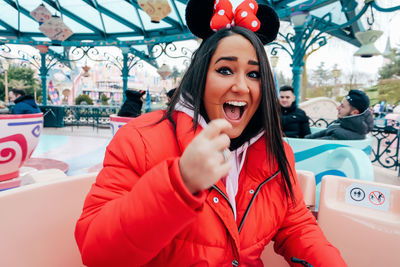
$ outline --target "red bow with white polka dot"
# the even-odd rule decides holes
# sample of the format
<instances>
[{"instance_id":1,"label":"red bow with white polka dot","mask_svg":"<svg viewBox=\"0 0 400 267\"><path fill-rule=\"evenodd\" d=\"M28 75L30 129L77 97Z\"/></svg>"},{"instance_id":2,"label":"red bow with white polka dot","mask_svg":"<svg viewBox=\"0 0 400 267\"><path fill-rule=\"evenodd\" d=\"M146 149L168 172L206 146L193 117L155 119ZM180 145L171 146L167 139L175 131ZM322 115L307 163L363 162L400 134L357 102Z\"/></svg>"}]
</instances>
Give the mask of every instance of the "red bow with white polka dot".
<instances>
[{"instance_id":1,"label":"red bow with white polka dot","mask_svg":"<svg viewBox=\"0 0 400 267\"><path fill-rule=\"evenodd\" d=\"M260 22L256 16L258 8L258 5L255 0L250 0L238 1L242 2L234 9L230 0L215 0L214 9L213 15L210 24L210 26L213 31L217 31L224 28L229 28L232 26L240 26L249 29L255 33L260 27Z\"/></svg>"}]
</instances>

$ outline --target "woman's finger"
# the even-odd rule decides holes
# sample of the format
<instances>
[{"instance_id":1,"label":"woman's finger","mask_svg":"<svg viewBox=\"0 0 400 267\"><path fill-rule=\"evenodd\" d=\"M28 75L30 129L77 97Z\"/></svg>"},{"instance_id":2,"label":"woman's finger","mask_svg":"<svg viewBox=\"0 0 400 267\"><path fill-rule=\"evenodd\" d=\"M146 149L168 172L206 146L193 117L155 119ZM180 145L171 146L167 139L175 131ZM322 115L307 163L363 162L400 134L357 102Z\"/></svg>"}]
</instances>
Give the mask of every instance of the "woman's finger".
<instances>
[{"instance_id":1,"label":"woman's finger","mask_svg":"<svg viewBox=\"0 0 400 267\"><path fill-rule=\"evenodd\" d=\"M219 135L218 136L211 140L211 146L217 150L220 151L224 149L230 148L229 147L230 143L230 139L228 135L224 133L223 133Z\"/></svg>"},{"instance_id":2,"label":"woman's finger","mask_svg":"<svg viewBox=\"0 0 400 267\"><path fill-rule=\"evenodd\" d=\"M211 121L199 135L201 135L208 139L212 139L224 132L232 128L232 126L227 120L223 119L217 119L212 121Z\"/></svg>"}]
</instances>

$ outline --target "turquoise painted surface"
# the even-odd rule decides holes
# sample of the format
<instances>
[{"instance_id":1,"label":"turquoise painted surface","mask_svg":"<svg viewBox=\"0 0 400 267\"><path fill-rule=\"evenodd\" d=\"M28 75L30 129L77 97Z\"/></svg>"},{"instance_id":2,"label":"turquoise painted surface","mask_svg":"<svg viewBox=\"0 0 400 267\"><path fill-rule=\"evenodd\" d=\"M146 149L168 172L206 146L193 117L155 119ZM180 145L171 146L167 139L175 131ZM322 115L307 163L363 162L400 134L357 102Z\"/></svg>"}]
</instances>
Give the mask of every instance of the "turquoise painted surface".
<instances>
[{"instance_id":1,"label":"turquoise painted surface","mask_svg":"<svg viewBox=\"0 0 400 267\"><path fill-rule=\"evenodd\" d=\"M54 135L45 135L41 134L39 142L32 156L34 157L41 154L46 153L50 151L58 148L62 146L66 143L68 142L68 136Z\"/></svg>"}]
</instances>

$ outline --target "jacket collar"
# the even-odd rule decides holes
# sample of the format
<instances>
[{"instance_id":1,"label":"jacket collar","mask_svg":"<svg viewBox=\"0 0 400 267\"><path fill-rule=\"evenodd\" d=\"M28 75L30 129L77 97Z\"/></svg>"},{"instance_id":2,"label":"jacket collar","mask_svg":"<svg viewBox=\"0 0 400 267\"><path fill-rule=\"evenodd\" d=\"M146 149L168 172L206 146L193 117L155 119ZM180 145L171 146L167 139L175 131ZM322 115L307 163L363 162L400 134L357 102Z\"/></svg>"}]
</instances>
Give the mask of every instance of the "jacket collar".
<instances>
[{"instance_id":1,"label":"jacket collar","mask_svg":"<svg viewBox=\"0 0 400 267\"><path fill-rule=\"evenodd\" d=\"M294 101L291 105L290 107L283 107L281 106L282 113L285 114L293 112L297 108L296 101Z\"/></svg>"}]
</instances>

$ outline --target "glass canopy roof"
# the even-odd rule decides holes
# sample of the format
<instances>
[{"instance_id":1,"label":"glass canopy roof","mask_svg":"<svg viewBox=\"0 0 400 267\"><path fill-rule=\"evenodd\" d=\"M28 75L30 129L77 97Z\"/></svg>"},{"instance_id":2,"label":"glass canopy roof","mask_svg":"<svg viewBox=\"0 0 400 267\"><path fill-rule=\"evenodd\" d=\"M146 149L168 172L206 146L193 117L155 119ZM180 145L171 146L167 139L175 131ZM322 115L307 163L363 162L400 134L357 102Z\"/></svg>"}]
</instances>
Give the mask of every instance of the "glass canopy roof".
<instances>
[{"instance_id":1,"label":"glass canopy roof","mask_svg":"<svg viewBox=\"0 0 400 267\"><path fill-rule=\"evenodd\" d=\"M127 46L147 54L152 46L159 43L166 43L195 38L189 31L185 22L185 8L188 0L167 0L171 9L170 14L158 23L153 23L150 18L140 7L138 0L0 0L0 44L18 44L60 46ZM331 15L329 24L332 29L328 33L355 45L361 46L353 33L363 30L360 20L351 21L364 6L364 1L355 0L258 0L257 2L270 5L276 10L281 20L289 21L293 12L302 11L308 11L314 18L321 18L330 11ZM64 41L49 40L39 29L39 24L29 13L42 4L53 14L59 16L65 24L72 30L73 34ZM350 19L351 23L340 29L336 26L349 22ZM56 51L60 49L52 49Z\"/></svg>"}]
</instances>

